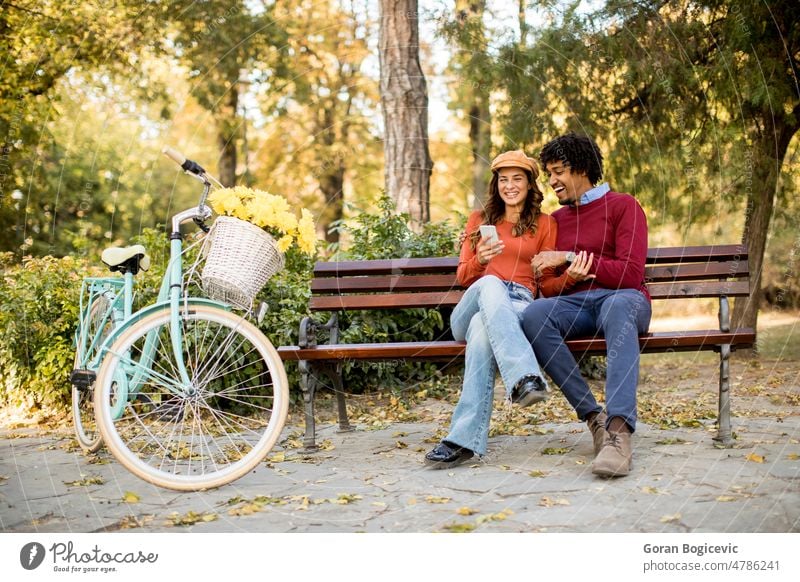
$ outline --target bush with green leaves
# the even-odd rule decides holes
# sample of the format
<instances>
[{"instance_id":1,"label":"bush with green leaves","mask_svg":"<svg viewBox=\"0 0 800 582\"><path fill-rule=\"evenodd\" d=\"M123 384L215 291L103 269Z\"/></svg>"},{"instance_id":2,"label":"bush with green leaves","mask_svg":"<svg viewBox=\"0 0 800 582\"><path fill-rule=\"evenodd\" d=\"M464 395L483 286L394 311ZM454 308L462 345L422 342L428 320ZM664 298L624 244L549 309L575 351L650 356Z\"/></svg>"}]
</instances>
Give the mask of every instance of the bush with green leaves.
<instances>
[{"instance_id":1,"label":"bush with green leaves","mask_svg":"<svg viewBox=\"0 0 800 582\"><path fill-rule=\"evenodd\" d=\"M50 257L24 259L18 264L12 253L5 253L0 260L0 266L3 276L0 282L0 326L4 331L0 343L0 403L29 409L44 408L61 408L69 403L70 388L68 377L74 361L73 337L78 314L78 298L81 280L89 268L85 260L71 257L58 258Z\"/></svg>"},{"instance_id":2,"label":"bush with green leaves","mask_svg":"<svg viewBox=\"0 0 800 582\"><path fill-rule=\"evenodd\" d=\"M424 224L419 233L411 229L408 213L396 213L393 201L385 195L378 202L380 213L359 213L353 226L338 223L339 232L353 242L336 257L345 260L359 260L451 256L455 254L455 242L463 221L456 225L446 222ZM340 342L345 343L373 343L435 340L449 334L449 312L432 309L408 309L385 311L352 311L340 316ZM429 378L437 373L437 367L432 364L411 363L396 359L390 362L346 363L343 367L344 381L349 391L358 391L368 387L396 388Z\"/></svg>"}]
</instances>

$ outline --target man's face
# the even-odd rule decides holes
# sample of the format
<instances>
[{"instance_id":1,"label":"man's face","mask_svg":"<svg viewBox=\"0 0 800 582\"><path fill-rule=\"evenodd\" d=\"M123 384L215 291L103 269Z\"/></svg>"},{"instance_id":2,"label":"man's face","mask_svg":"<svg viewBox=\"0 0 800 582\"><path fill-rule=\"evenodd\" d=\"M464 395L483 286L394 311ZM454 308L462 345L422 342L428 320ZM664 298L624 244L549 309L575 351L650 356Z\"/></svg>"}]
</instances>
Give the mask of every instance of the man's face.
<instances>
[{"instance_id":1,"label":"man's face","mask_svg":"<svg viewBox=\"0 0 800 582\"><path fill-rule=\"evenodd\" d=\"M573 172L570 166L559 160L554 162L547 163L545 169L549 177L548 183L555 192L560 205L579 204L581 195L593 187L585 173L578 174Z\"/></svg>"}]
</instances>

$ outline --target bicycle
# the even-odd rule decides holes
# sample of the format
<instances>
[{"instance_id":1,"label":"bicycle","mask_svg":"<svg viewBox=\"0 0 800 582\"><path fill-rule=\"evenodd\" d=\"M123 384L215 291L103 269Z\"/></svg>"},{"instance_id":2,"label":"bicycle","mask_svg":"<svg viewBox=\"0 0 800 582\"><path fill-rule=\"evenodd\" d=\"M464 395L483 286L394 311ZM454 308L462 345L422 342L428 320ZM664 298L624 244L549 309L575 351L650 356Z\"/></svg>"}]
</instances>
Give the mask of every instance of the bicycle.
<instances>
[{"instance_id":1,"label":"bicycle","mask_svg":"<svg viewBox=\"0 0 800 582\"><path fill-rule=\"evenodd\" d=\"M203 191L198 204L171 217L170 259L155 303L133 312L134 276L149 267L149 258L141 245L106 250L101 257L108 267L123 277L87 278L82 282L79 323L76 335L76 364L71 376L73 387L73 415L78 442L84 450L96 452L104 443L121 464L145 481L167 488L191 492L218 487L242 477L261 461L278 440L288 413L288 383L283 364L272 344L249 319L252 309L241 316L234 313L231 304L196 293L183 268L184 248L180 225L192 221L207 234L206 222L213 213L205 203L212 185L221 185L199 165L168 148L163 152L181 166L185 173L203 182Z\"/></svg>"}]
</instances>

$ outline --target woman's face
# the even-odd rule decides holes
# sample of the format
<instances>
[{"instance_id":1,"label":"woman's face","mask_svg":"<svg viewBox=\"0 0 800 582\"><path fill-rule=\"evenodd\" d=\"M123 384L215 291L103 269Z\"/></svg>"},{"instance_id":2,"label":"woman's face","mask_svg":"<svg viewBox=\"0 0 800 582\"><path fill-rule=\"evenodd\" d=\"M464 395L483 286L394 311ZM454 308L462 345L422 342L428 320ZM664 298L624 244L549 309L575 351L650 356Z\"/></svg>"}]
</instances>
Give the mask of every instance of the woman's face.
<instances>
[{"instance_id":1,"label":"woman's face","mask_svg":"<svg viewBox=\"0 0 800 582\"><path fill-rule=\"evenodd\" d=\"M525 171L520 168L501 168L498 172L498 186L499 194L505 205L507 210L516 210L520 211L523 209L525 200L529 192L530 185Z\"/></svg>"}]
</instances>

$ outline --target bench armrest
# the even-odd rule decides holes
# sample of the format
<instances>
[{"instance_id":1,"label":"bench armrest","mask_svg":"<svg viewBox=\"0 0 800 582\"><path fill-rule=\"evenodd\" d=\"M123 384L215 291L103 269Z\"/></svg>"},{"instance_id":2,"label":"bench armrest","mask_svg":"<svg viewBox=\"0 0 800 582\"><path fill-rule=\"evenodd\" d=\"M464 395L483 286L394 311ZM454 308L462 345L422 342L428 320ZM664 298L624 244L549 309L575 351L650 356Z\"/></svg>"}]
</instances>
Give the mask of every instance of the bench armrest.
<instances>
[{"instance_id":1,"label":"bench armrest","mask_svg":"<svg viewBox=\"0 0 800 582\"><path fill-rule=\"evenodd\" d=\"M731 328L729 300L727 296L720 296L720 307L718 315L719 323L720 327L720 331L729 332Z\"/></svg>"},{"instance_id":2,"label":"bench armrest","mask_svg":"<svg viewBox=\"0 0 800 582\"><path fill-rule=\"evenodd\" d=\"M304 317L301 321L299 331L299 339L298 343L300 348L317 347L317 332L321 329L328 330L330 339L328 343L333 344L338 343L338 314L333 314L327 323L323 324L308 316Z\"/></svg>"}]
</instances>

